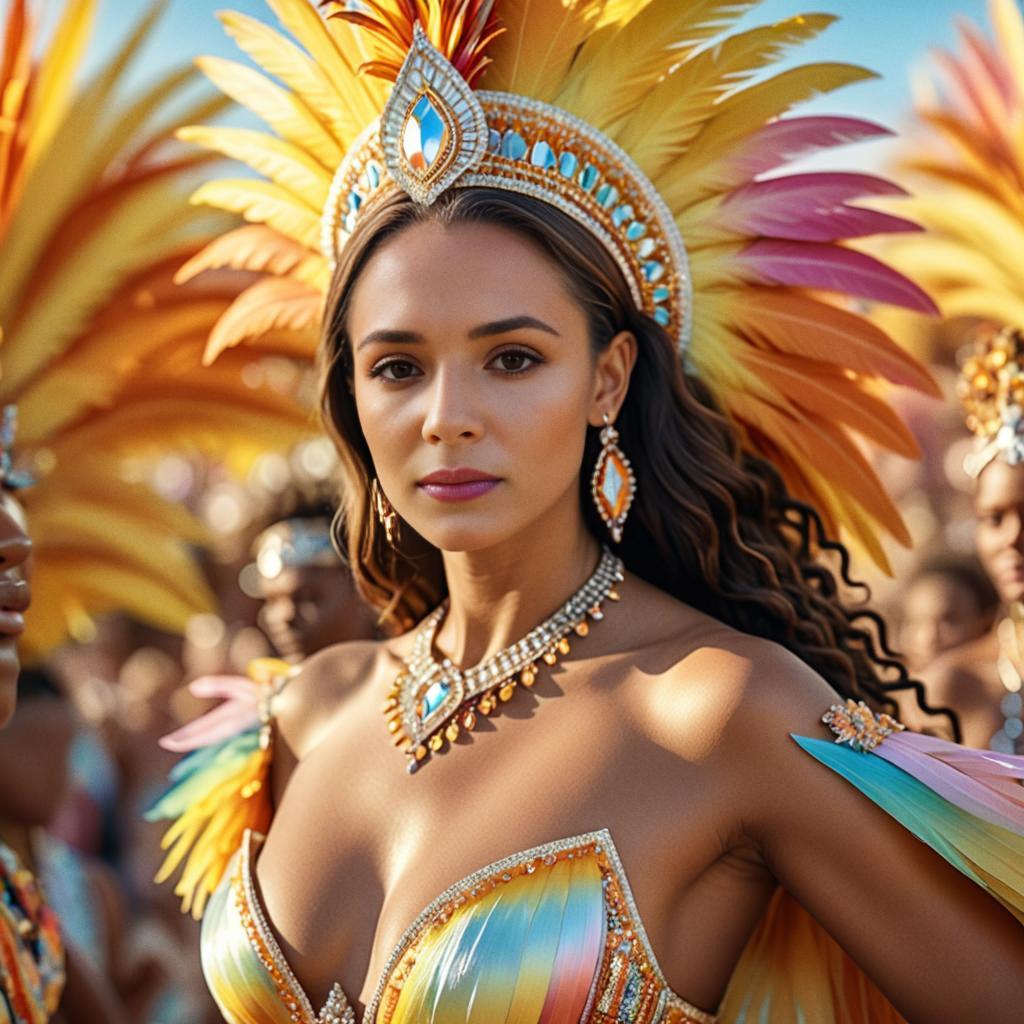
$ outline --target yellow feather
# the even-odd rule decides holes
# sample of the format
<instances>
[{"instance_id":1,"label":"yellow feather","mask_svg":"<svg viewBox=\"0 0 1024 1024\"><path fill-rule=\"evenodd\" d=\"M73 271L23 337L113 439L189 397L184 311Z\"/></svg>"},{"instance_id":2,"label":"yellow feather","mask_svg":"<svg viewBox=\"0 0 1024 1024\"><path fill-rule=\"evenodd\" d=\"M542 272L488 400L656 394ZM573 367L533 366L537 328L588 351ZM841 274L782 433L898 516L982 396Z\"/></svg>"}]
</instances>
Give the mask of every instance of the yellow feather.
<instances>
[{"instance_id":1,"label":"yellow feather","mask_svg":"<svg viewBox=\"0 0 1024 1024\"><path fill-rule=\"evenodd\" d=\"M211 334L203 362L208 365L224 350L274 330L286 329L296 331L307 329L318 323L323 309L324 295L301 283L285 278L271 278L256 283L240 295L220 319Z\"/></svg>"},{"instance_id":2,"label":"yellow feather","mask_svg":"<svg viewBox=\"0 0 1024 1024\"><path fill-rule=\"evenodd\" d=\"M390 85L370 76L360 74L358 68L370 56L361 46L361 35L350 26L336 20L328 23L318 14L307 0L267 0L268 5L284 25L310 54L317 65L325 71L334 84L337 91L349 104L354 121L364 128L380 115Z\"/></svg>"},{"instance_id":3,"label":"yellow feather","mask_svg":"<svg viewBox=\"0 0 1024 1024\"><path fill-rule=\"evenodd\" d=\"M874 73L856 66L841 64L810 64L787 70L729 96L718 104L715 114L705 125L687 151L674 164L671 176L655 184L672 211L677 211L708 194L714 181L715 163L739 142L797 104L847 85L877 77Z\"/></svg>"},{"instance_id":4,"label":"yellow feather","mask_svg":"<svg viewBox=\"0 0 1024 1024\"><path fill-rule=\"evenodd\" d=\"M236 11L220 11L218 15L227 32L246 53L262 68L305 99L307 105L325 125L342 148L347 149L367 123L354 115L351 104L339 91L323 69L304 52L265 23Z\"/></svg>"},{"instance_id":5,"label":"yellow feather","mask_svg":"<svg viewBox=\"0 0 1024 1024\"><path fill-rule=\"evenodd\" d=\"M214 57L197 58L197 65L220 90L240 104L256 114L279 135L310 153L330 174L341 164L344 153L337 141L302 98L278 86L258 71L234 62Z\"/></svg>"},{"instance_id":6,"label":"yellow feather","mask_svg":"<svg viewBox=\"0 0 1024 1024\"><path fill-rule=\"evenodd\" d=\"M623 119L622 129L615 133L615 139L652 179L684 151L723 95L742 84L756 71L782 58L789 48L814 38L836 20L833 15L813 14L790 18L773 25L760 27L735 35L702 50L680 65L653 87L640 104Z\"/></svg>"},{"instance_id":7,"label":"yellow feather","mask_svg":"<svg viewBox=\"0 0 1024 1024\"><path fill-rule=\"evenodd\" d=\"M516 27L515 32L506 32L489 47L488 52L493 60L481 81L484 88L518 93L548 102L554 99L563 83L578 49L595 27L600 6L588 0L505 0L500 9L503 21Z\"/></svg>"},{"instance_id":8,"label":"yellow feather","mask_svg":"<svg viewBox=\"0 0 1024 1024\"><path fill-rule=\"evenodd\" d=\"M77 246L62 254L59 276L46 281L45 289L38 284L30 295L30 301L5 321L12 326L4 352L0 396L7 402L71 340L102 301L109 297L127 272L179 248L182 236L176 234L190 220L187 213L182 217L182 207L169 202L164 183L158 181L135 189L118 203L103 222Z\"/></svg>"},{"instance_id":9,"label":"yellow feather","mask_svg":"<svg viewBox=\"0 0 1024 1024\"><path fill-rule=\"evenodd\" d=\"M95 22L96 0L82 0L82 2L67 4L55 33L40 64L33 90L34 117L28 129L29 141L26 153L26 170L30 169L38 157L50 144L66 113L75 81L75 73L80 64Z\"/></svg>"},{"instance_id":10,"label":"yellow feather","mask_svg":"<svg viewBox=\"0 0 1024 1024\"><path fill-rule=\"evenodd\" d=\"M225 179L206 183L193 194L192 202L197 205L208 205L240 214L248 221L266 224L307 248L312 248L318 244L320 231L320 218L308 206L299 202L285 189L273 183L248 179Z\"/></svg>"},{"instance_id":11,"label":"yellow feather","mask_svg":"<svg viewBox=\"0 0 1024 1024\"><path fill-rule=\"evenodd\" d=\"M627 21L636 15L642 8L646 7L650 0L605 0L600 12L595 28L599 29L611 24Z\"/></svg>"},{"instance_id":12,"label":"yellow feather","mask_svg":"<svg viewBox=\"0 0 1024 1024\"><path fill-rule=\"evenodd\" d=\"M990 16L998 38L1000 51L1008 63L1019 90L1024 89L1024 20L1016 0L989 0Z\"/></svg>"},{"instance_id":13,"label":"yellow feather","mask_svg":"<svg viewBox=\"0 0 1024 1024\"><path fill-rule=\"evenodd\" d=\"M326 204L332 176L302 149L285 140L252 130L219 126L189 126L178 131L179 138L245 163L289 192L295 200L319 216Z\"/></svg>"},{"instance_id":14,"label":"yellow feather","mask_svg":"<svg viewBox=\"0 0 1024 1024\"><path fill-rule=\"evenodd\" d=\"M628 22L610 25L592 34L581 50L568 79L554 102L603 131L636 106L660 78L674 65L686 57L689 48L714 35L739 18L758 0L690 0L685 3L652 3L637 11Z\"/></svg>"},{"instance_id":15,"label":"yellow feather","mask_svg":"<svg viewBox=\"0 0 1024 1024\"><path fill-rule=\"evenodd\" d=\"M228 232L215 238L178 270L175 276L175 283L184 284L207 270L226 268L284 276L293 276L315 287L315 267L325 264L323 257L272 229L263 225L248 225Z\"/></svg>"}]
</instances>

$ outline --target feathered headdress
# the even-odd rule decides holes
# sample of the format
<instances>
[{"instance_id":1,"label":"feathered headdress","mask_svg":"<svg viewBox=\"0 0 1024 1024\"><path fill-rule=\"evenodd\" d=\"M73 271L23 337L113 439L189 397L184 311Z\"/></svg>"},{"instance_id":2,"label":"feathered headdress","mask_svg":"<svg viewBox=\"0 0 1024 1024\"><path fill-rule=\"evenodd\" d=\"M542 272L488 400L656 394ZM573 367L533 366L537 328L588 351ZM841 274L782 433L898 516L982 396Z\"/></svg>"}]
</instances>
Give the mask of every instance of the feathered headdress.
<instances>
[{"instance_id":1,"label":"feathered headdress","mask_svg":"<svg viewBox=\"0 0 1024 1024\"><path fill-rule=\"evenodd\" d=\"M915 115L918 127L898 170L915 188L907 208L926 233L887 242L885 256L929 290L945 317L978 317L998 326L1024 327L1024 285L1020 274L1024 256L1024 149L1020 146L1024 121L1024 21L1016 0L990 0L990 17L996 34L991 40L971 22L961 22L959 53L937 52L928 76L918 81Z\"/></svg>"},{"instance_id":2,"label":"feathered headdress","mask_svg":"<svg viewBox=\"0 0 1024 1024\"><path fill-rule=\"evenodd\" d=\"M907 456L917 453L912 437L871 386L880 379L934 393L933 382L920 365L850 307L852 299L868 299L933 313L933 304L915 283L846 243L849 239L915 228L901 218L857 205L860 200L901 193L895 185L871 175L839 173L778 174L787 163L814 151L887 133L875 124L844 117L781 117L803 100L870 77L870 72L845 64L804 65L763 78L759 73L835 20L819 13L730 34L730 28L757 0L365 0L357 4L324 2L322 19L307 0L267 0L290 37L238 12L220 15L229 33L264 71L210 57L199 65L224 92L260 115L274 134L232 128L192 127L180 135L245 163L265 177L206 183L193 200L239 213L252 223L216 241L185 270L183 279L209 267L239 267L267 275L239 298L211 336L207 360L272 328L309 326L320 320L333 261L362 212L385 192L399 187L426 204L446 189L482 185L534 195L587 225L616 259L639 307L674 335L689 369L701 377L739 428L747 447L779 465L792 492L822 510L831 528L841 523L884 565L877 529L909 542L903 523L853 438L853 433Z\"/></svg>"},{"instance_id":3,"label":"feathered headdress","mask_svg":"<svg viewBox=\"0 0 1024 1024\"><path fill-rule=\"evenodd\" d=\"M172 137L179 126L207 118L226 105L221 96L184 100L182 93L197 78L189 67L126 99L122 80L163 5L153 5L109 62L85 86L75 86L95 14L95 0L69 3L44 52L38 54L32 4L11 0L4 29L0 67L0 326L0 405L18 407L17 453L12 468L7 428L5 482L22 465L36 480L22 495L35 547L34 600L24 644L26 657L37 657L59 642L91 613L122 609L165 629L180 630L190 615L209 606L210 595L186 545L202 538L201 525L182 509L124 474L127 456L149 456L192 443L221 456L229 442L237 458L251 457L259 444L279 446L300 436L306 417L290 397L244 384L242 370L262 357L257 349L212 372L199 372L205 339L238 294L239 284L212 276L185 289L173 286L174 271L222 228L187 202L196 168L212 158L184 150Z\"/></svg>"}]
</instances>

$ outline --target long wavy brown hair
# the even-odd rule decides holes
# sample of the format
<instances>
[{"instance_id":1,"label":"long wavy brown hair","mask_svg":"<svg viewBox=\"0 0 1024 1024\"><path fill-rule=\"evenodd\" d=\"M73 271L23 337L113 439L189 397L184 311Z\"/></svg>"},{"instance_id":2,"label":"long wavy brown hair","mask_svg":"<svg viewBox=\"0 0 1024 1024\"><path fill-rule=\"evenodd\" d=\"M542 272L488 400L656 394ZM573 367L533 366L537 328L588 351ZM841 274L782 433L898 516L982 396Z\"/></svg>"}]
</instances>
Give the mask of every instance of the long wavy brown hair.
<instances>
[{"instance_id":1,"label":"long wavy brown hair","mask_svg":"<svg viewBox=\"0 0 1024 1024\"><path fill-rule=\"evenodd\" d=\"M409 226L426 222L495 224L521 233L546 250L586 314L595 356L619 331L632 331L638 342L638 358L616 426L636 473L638 492L618 552L630 571L694 607L739 630L780 643L818 672L842 695L896 713L892 692L911 688L924 711L946 715L960 736L955 714L927 706L922 689L887 645L885 622L871 608L845 604L839 582L852 586L847 548L826 534L821 518L810 506L792 499L773 464L742 449L737 432L699 381L684 373L674 342L661 326L637 309L621 272L601 243L567 215L532 198L495 189L455 189L427 208L398 192L363 214L336 270L327 306L321 352L321 394L324 423L338 447L343 469L343 503L335 524L337 544L346 555L362 595L380 612L382 626L395 633L409 628L447 594L440 552L403 523L399 542L389 544L372 508L373 461L357 417L352 388L351 346L346 324L354 281L379 246ZM588 527L599 538L606 532L588 494L589 473L580 471L580 501ZM599 430L588 430L584 466L593 466L600 450ZM828 552L836 570L830 569L821 555Z\"/></svg>"}]
</instances>

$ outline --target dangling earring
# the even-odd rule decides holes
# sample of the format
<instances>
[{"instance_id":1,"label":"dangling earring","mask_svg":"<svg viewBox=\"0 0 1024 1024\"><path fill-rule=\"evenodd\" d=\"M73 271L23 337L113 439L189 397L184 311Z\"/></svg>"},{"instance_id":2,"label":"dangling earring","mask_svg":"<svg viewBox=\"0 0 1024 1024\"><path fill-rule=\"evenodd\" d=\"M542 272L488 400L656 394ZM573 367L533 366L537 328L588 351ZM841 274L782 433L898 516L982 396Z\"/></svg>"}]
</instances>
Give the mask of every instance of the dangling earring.
<instances>
[{"instance_id":1,"label":"dangling earring","mask_svg":"<svg viewBox=\"0 0 1024 1024\"><path fill-rule=\"evenodd\" d=\"M596 464L591 483L592 495L599 514L608 528L615 543L621 542L622 530L637 490L635 477L629 461L616 443L620 436L613 426L608 413L603 413L604 426L600 435L602 450Z\"/></svg>"},{"instance_id":2,"label":"dangling earring","mask_svg":"<svg viewBox=\"0 0 1024 1024\"><path fill-rule=\"evenodd\" d=\"M398 518L397 514L384 494L378 480L374 478L371 484L371 500L373 509L378 521L384 528L386 540L389 544L394 545L398 532Z\"/></svg>"}]
</instances>

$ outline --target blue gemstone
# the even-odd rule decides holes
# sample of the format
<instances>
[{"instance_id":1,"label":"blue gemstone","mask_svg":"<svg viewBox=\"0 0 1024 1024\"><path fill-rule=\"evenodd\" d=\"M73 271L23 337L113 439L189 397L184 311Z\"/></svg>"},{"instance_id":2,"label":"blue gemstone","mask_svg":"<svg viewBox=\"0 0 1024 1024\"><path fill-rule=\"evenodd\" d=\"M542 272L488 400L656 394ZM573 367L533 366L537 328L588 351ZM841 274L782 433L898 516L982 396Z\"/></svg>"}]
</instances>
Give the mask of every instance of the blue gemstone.
<instances>
[{"instance_id":1,"label":"blue gemstone","mask_svg":"<svg viewBox=\"0 0 1024 1024\"><path fill-rule=\"evenodd\" d=\"M379 168L376 164L372 163L368 165L366 173L368 184L371 189L375 189L379 186L381 178Z\"/></svg>"},{"instance_id":2,"label":"blue gemstone","mask_svg":"<svg viewBox=\"0 0 1024 1024\"><path fill-rule=\"evenodd\" d=\"M656 241L650 237L643 239L637 248L637 253L641 258L645 258L653 253L656 247Z\"/></svg>"},{"instance_id":3,"label":"blue gemstone","mask_svg":"<svg viewBox=\"0 0 1024 1024\"><path fill-rule=\"evenodd\" d=\"M500 152L501 146L501 133L494 129L489 129L488 136L488 151L494 153Z\"/></svg>"},{"instance_id":4,"label":"blue gemstone","mask_svg":"<svg viewBox=\"0 0 1024 1024\"><path fill-rule=\"evenodd\" d=\"M634 212L632 206L628 204L622 204L613 211L612 220L616 227L620 226L628 219L632 217Z\"/></svg>"},{"instance_id":5,"label":"blue gemstone","mask_svg":"<svg viewBox=\"0 0 1024 1024\"><path fill-rule=\"evenodd\" d=\"M450 686L444 682L439 681L430 685L423 696L423 711L421 717L424 721L442 705L450 692Z\"/></svg>"},{"instance_id":6,"label":"blue gemstone","mask_svg":"<svg viewBox=\"0 0 1024 1024\"><path fill-rule=\"evenodd\" d=\"M626 236L630 241L636 241L643 237L647 231L647 225L640 221L635 220L627 227Z\"/></svg>"},{"instance_id":7,"label":"blue gemstone","mask_svg":"<svg viewBox=\"0 0 1024 1024\"><path fill-rule=\"evenodd\" d=\"M548 169L555 166L556 162L555 154L548 143L542 140L535 142L530 155L530 163L534 166L544 169Z\"/></svg>"},{"instance_id":8,"label":"blue gemstone","mask_svg":"<svg viewBox=\"0 0 1024 1024\"><path fill-rule=\"evenodd\" d=\"M607 209L614 205L618 198L619 194L617 189L613 186L606 183L597 192L596 197L598 204Z\"/></svg>"},{"instance_id":9,"label":"blue gemstone","mask_svg":"<svg viewBox=\"0 0 1024 1024\"><path fill-rule=\"evenodd\" d=\"M653 261L646 263L643 267L643 272L646 280L652 283L656 282L663 276L665 268L663 264L657 261Z\"/></svg>"},{"instance_id":10,"label":"blue gemstone","mask_svg":"<svg viewBox=\"0 0 1024 1024\"><path fill-rule=\"evenodd\" d=\"M579 183L582 189L588 192L592 190L599 180L599 172L592 164L588 164L583 169L579 177Z\"/></svg>"},{"instance_id":11,"label":"blue gemstone","mask_svg":"<svg viewBox=\"0 0 1024 1024\"><path fill-rule=\"evenodd\" d=\"M402 147L403 153L411 168L417 171L426 171L434 164L441 152L447 136L447 128L444 120L428 94L423 94L414 105L403 130Z\"/></svg>"},{"instance_id":12,"label":"blue gemstone","mask_svg":"<svg viewBox=\"0 0 1024 1024\"><path fill-rule=\"evenodd\" d=\"M505 132L501 144L501 155L512 160L521 160L527 155L527 144L520 134L510 129Z\"/></svg>"},{"instance_id":13,"label":"blue gemstone","mask_svg":"<svg viewBox=\"0 0 1024 1024\"><path fill-rule=\"evenodd\" d=\"M661 306L654 308L653 315L654 320L659 324L667 327L670 323L671 318L668 310Z\"/></svg>"},{"instance_id":14,"label":"blue gemstone","mask_svg":"<svg viewBox=\"0 0 1024 1024\"><path fill-rule=\"evenodd\" d=\"M669 288L664 286L660 286L653 290L653 300L657 303L668 300L671 296L671 292Z\"/></svg>"},{"instance_id":15,"label":"blue gemstone","mask_svg":"<svg viewBox=\"0 0 1024 1024\"><path fill-rule=\"evenodd\" d=\"M350 209L354 211L358 210L362 202L362 197L356 192L354 191L349 193L348 198L348 205Z\"/></svg>"},{"instance_id":16,"label":"blue gemstone","mask_svg":"<svg viewBox=\"0 0 1024 1024\"><path fill-rule=\"evenodd\" d=\"M561 155L558 165L559 172L566 177L570 177L574 176L578 167L578 159L574 153L570 152L566 152Z\"/></svg>"}]
</instances>

